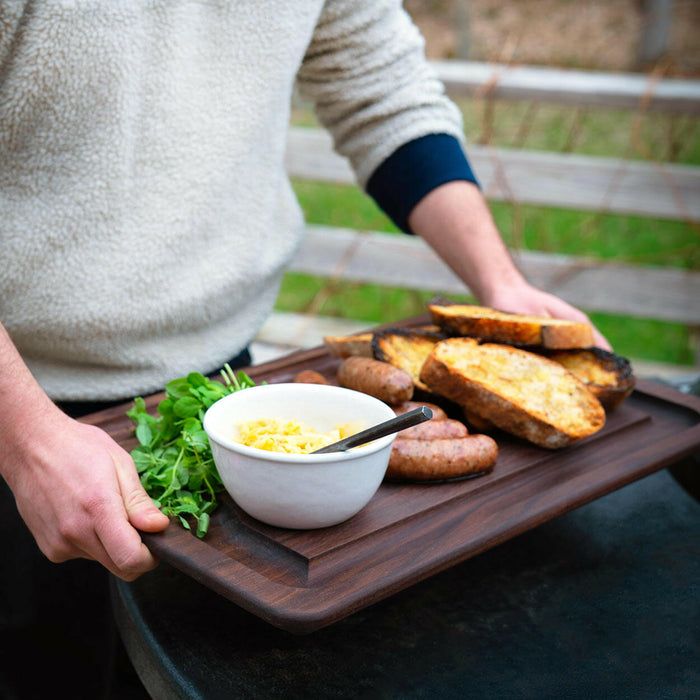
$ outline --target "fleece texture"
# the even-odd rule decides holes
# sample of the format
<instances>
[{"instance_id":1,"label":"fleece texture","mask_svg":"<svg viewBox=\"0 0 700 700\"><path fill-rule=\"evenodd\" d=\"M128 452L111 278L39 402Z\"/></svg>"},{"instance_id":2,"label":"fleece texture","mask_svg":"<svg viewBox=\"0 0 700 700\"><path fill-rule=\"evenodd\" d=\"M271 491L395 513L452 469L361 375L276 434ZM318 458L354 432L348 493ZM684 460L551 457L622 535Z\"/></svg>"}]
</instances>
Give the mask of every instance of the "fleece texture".
<instances>
[{"instance_id":1,"label":"fleece texture","mask_svg":"<svg viewBox=\"0 0 700 700\"><path fill-rule=\"evenodd\" d=\"M56 400L102 400L126 398L161 389L168 380L191 371L211 371L250 343L274 305L282 273L299 246L305 226L283 166L292 88L312 100L338 151L348 157L363 188L376 168L402 145L428 134L447 134L462 142L461 117L424 59L423 40L398 2L391 0L300 1L272 0L46 0L39 2L4 0L0 7L0 318L42 388Z\"/></svg>"}]
</instances>

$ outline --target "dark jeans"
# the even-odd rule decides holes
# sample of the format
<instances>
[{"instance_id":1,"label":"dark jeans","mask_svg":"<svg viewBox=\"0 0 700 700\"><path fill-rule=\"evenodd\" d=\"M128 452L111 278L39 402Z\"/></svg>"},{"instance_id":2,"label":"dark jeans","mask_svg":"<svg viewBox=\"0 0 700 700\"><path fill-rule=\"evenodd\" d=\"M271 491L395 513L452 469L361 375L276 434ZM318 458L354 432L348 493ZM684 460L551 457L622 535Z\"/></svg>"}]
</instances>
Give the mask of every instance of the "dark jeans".
<instances>
[{"instance_id":1,"label":"dark jeans","mask_svg":"<svg viewBox=\"0 0 700 700\"><path fill-rule=\"evenodd\" d=\"M67 695L75 699L125 698L136 700L147 697L125 654L116 629L109 600L109 573L97 563L85 560L75 560L56 565L45 558L19 515L11 492L4 480L0 478L0 629L0 699L5 700L22 700ZM104 402L72 402L58 405L71 416L79 417L129 400ZM246 351L229 362L233 369L250 365L250 355Z\"/></svg>"}]
</instances>

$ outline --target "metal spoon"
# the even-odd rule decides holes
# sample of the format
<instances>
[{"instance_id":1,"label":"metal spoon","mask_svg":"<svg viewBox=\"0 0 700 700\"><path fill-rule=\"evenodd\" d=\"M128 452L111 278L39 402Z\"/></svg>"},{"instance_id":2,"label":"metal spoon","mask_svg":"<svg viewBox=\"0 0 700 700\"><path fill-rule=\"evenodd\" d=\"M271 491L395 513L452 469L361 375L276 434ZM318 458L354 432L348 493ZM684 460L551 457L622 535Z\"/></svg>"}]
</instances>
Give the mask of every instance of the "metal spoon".
<instances>
[{"instance_id":1,"label":"metal spoon","mask_svg":"<svg viewBox=\"0 0 700 700\"><path fill-rule=\"evenodd\" d=\"M422 406L416 409L374 426L336 442L309 453L316 454L344 451L398 431L408 428L432 418L433 412L426 406Z\"/></svg>"}]
</instances>

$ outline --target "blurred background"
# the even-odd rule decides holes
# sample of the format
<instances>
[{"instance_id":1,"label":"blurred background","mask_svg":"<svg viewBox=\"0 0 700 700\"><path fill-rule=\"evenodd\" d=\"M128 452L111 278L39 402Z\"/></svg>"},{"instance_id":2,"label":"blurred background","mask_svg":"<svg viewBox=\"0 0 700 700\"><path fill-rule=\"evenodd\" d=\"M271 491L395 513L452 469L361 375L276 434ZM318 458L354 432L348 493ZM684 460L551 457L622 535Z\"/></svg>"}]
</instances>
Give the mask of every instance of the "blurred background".
<instances>
[{"instance_id":1,"label":"blurred background","mask_svg":"<svg viewBox=\"0 0 700 700\"><path fill-rule=\"evenodd\" d=\"M692 0L509 0L409 0L403 4L426 38L426 54L433 59L459 59L479 61L504 61L600 71L625 71L649 70L661 62L665 75L698 77L700 70L700 1Z\"/></svg>"},{"instance_id":2,"label":"blurred background","mask_svg":"<svg viewBox=\"0 0 700 700\"><path fill-rule=\"evenodd\" d=\"M407 0L404 5L426 38L426 50L463 113L468 152L502 234L528 278L587 311L620 355L670 368L700 372L700 0ZM334 160L308 104L294 103L288 170L310 226L309 241L283 282L276 311L260 338L294 347L315 344L324 334L388 323L422 313L435 292L457 300L474 300L425 262L423 268L407 270L423 251L416 248L361 255L375 240L369 232L393 235L396 247L410 243L354 184L346 166ZM395 268L407 265L404 278L376 261L389 256ZM352 239L348 231L362 232Z\"/></svg>"}]
</instances>

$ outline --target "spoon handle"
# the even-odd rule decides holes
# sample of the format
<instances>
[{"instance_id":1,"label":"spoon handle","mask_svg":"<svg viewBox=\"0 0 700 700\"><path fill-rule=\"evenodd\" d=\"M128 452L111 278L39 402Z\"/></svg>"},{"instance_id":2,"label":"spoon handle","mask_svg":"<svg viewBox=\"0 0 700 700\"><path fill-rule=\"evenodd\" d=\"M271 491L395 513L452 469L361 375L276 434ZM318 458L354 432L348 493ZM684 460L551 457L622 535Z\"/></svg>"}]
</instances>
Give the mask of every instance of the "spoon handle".
<instances>
[{"instance_id":1,"label":"spoon handle","mask_svg":"<svg viewBox=\"0 0 700 700\"><path fill-rule=\"evenodd\" d=\"M314 451L310 454L327 453L346 450L385 436L408 428L432 418L432 410L425 405L411 411L384 422Z\"/></svg>"}]
</instances>

